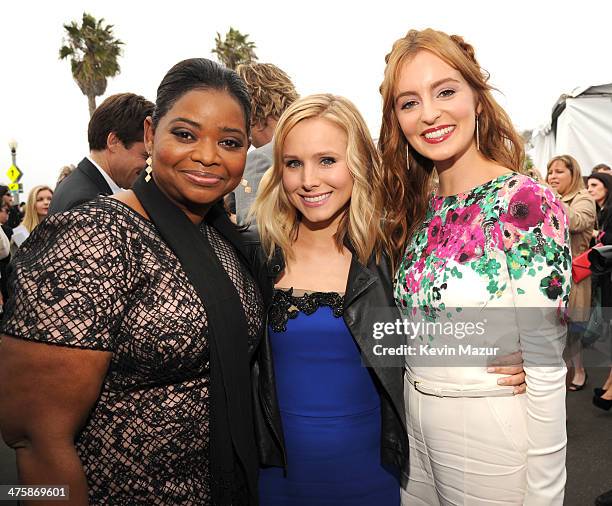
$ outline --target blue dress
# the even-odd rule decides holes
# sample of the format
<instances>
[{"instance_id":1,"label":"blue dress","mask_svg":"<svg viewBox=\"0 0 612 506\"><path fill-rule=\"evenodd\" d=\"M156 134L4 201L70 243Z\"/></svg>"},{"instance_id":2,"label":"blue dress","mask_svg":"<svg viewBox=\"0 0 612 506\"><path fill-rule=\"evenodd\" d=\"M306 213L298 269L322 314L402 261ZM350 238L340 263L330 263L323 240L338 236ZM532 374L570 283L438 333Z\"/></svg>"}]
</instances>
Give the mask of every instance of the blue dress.
<instances>
[{"instance_id":1,"label":"blue dress","mask_svg":"<svg viewBox=\"0 0 612 506\"><path fill-rule=\"evenodd\" d=\"M270 314L270 336L273 353L276 383L286 446L288 468L287 477L280 468L267 468L260 471L260 506L315 506L319 505L352 506L397 506L400 502L400 487L396 477L382 467L380 454L381 428L380 399L368 369L362 366L360 352L342 317L343 297L336 293L314 293L293 297L292 291L276 290Z\"/></svg>"}]
</instances>

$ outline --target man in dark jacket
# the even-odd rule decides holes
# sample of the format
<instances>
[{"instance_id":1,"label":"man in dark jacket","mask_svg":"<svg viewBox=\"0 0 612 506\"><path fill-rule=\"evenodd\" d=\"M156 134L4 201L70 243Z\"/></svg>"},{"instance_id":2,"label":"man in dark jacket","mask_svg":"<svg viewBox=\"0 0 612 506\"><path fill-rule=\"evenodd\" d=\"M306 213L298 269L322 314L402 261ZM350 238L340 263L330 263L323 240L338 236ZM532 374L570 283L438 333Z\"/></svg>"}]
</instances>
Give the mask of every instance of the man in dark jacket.
<instances>
[{"instance_id":1,"label":"man in dark jacket","mask_svg":"<svg viewBox=\"0 0 612 506\"><path fill-rule=\"evenodd\" d=\"M8 212L8 219L1 223L11 230L16 227L20 224L23 217L22 216L18 207L13 204L13 197L10 191L8 186L4 185L0 185L0 205L6 205ZM10 241L10 234L8 237Z\"/></svg>"},{"instance_id":2,"label":"man in dark jacket","mask_svg":"<svg viewBox=\"0 0 612 506\"><path fill-rule=\"evenodd\" d=\"M90 154L81 161L75 170L56 187L48 214L66 211L95 198L100 195L109 195L117 192L124 188L130 188L138 175L145 167L148 156L144 144L144 119L152 114L154 105L143 97L130 93L123 93L108 97L95 111L90 120L88 128L88 138Z\"/></svg>"}]
</instances>

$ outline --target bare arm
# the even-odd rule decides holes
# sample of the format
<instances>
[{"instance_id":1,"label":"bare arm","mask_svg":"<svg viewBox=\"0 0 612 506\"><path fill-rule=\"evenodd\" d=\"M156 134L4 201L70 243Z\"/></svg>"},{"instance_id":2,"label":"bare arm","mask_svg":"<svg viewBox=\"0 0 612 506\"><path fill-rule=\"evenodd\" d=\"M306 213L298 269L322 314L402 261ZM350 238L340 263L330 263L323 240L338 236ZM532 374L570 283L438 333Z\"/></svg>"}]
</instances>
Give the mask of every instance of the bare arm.
<instances>
[{"instance_id":1,"label":"bare arm","mask_svg":"<svg viewBox=\"0 0 612 506\"><path fill-rule=\"evenodd\" d=\"M75 437L85 422L91 409L98 397L112 354L108 352L70 348L20 340L2 335L0 342L0 430L6 443L16 451L18 471L22 485L70 485L70 500L61 504L78 505L88 505L87 481L74 445ZM56 506L57 502L36 501L29 504Z\"/></svg>"}]
</instances>

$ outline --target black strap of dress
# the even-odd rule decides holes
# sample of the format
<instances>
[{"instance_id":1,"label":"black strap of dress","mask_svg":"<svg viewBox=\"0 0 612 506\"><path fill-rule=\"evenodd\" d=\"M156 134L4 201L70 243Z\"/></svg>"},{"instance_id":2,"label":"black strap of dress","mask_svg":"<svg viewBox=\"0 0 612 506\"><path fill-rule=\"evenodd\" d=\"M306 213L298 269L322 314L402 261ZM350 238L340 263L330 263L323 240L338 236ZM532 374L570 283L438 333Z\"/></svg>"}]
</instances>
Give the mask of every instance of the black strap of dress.
<instances>
[{"instance_id":1,"label":"black strap of dress","mask_svg":"<svg viewBox=\"0 0 612 506\"><path fill-rule=\"evenodd\" d=\"M158 187L153 179L145 183L144 172L133 185L133 190L163 239L173 251L206 309L208 320L211 355L211 412L210 447L211 493L214 506L257 504L258 459L254 438L248 348L248 327L238 292L206 238L178 207L174 205ZM226 214L218 204L207 213L206 220L223 235L231 235L234 231ZM235 237L225 237L236 246Z\"/></svg>"}]
</instances>

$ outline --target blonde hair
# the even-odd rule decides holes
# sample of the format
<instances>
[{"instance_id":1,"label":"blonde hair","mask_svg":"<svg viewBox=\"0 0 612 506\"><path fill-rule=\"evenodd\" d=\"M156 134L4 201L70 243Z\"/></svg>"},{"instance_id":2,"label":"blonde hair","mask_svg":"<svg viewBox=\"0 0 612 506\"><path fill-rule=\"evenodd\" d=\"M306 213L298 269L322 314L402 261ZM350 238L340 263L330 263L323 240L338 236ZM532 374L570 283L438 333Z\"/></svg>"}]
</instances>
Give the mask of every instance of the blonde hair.
<instances>
[{"instance_id":1,"label":"blonde hair","mask_svg":"<svg viewBox=\"0 0 612 506\"><path fill-rule=\"evenodd\" d=\"M288 134L301 121L313 118L321 118L329 121L343 130L347 136L346 160L348 169L354 180L349 207L341 219L335 238L336 245L340 251L346 239L351 243L360 262L366 264L374 252L379 260L384 243L381 226L381 219L383 203L381 174L378 155L364 120L355 106L345 98L329 94L316 94L297 100L282 115L276 127L274 141L273 164L262 177L255 202L250 214L256 218L263 248L269 258L273 255L275 248L279 247L286 258L293 258L292 244L296 239L301 216L289 200L282 183L283 165L283 147Z\"/></svg>"},{"instance_id":2,"label":"blonde hair","mask_svg":"<svg viewBox=\"0 0 612 506\"><path fill-rule=\"evenodd\" d=\"M298 95L293 84L287 74L279 68L272 64L262 63L252 63L248 64L242 64L237 67L236 71L246 84L251 98L251 124L265 124L267 117L278 119L289 105L297 99Z\"/></svg>"},{"instance_id":3,"label":"blonde hair","mask_svg":"<svg viewBox=\"0 0 612 506\"><path fill-rule=\"evenodd\" d=\"M53 190L49 186L43 185L35 186L30 192L29 192L25 207L25 212L22 224L28 231L30 233L41 221L36 210L36 203L38 195L41 191L48 190L53 196Z\"/></svg>"},{"instance_id":4,"label":"blonde hair","mask_svg":"<svg viewBox=\"0 0 612 506\"><path fill-rule=\"evenodd\" d=\"M394 110L396 88L403 65L421 51L429 51L458 71L467 82L474 93L481 111L478 115L479 127L479 150L486 158L519 173L523 164L524 144L505 111L496 102L491 93L492 88L488 83L489 75L480 66L475 56L474 48L460 37L428 28L420 31L410 30L405 37L398 39L385 59L386 63L383 82L380 87L383 103L382 122L379 139L379 150L381 154L384 182L391 197L385 207L385 234L391 242L393 266L398 266L408 241L424 219L432 186L433 162L410 147L401 129Z\"/></svg>"},{"instance_id":5,"label":"blonde hair","mask_svg":"<svg viewBox=\"0 0 612 506\"><path fill-rule=\"evenodd\" d=\"M56 182L56 186L75 170L75 165L71 164L62 167L58 176L58 178Z\"/></svg>"},{"instance_id":6,"label":"blonde hair","mask_svg":"<svg viewBox=\"0 0 612 506\"><path fill-rule=\"evenodd\" d=\"M585 188L579 164L575 158L569 155L561 155L553 157L548 163L547 166L546 182L548 183L548 181L552 164L557 161L562 162L570 172L571 176L571 181L570 186L566 192L566 195L573 193Z\"/></svg>"}]
</instances>

